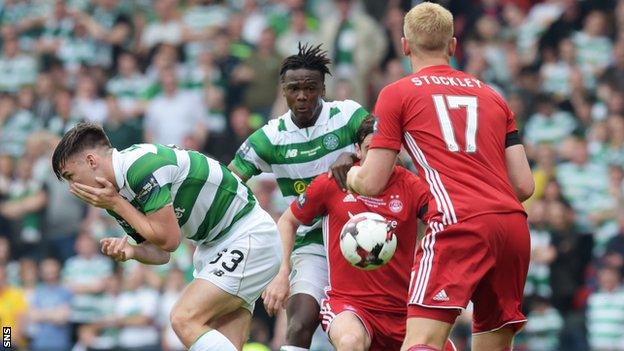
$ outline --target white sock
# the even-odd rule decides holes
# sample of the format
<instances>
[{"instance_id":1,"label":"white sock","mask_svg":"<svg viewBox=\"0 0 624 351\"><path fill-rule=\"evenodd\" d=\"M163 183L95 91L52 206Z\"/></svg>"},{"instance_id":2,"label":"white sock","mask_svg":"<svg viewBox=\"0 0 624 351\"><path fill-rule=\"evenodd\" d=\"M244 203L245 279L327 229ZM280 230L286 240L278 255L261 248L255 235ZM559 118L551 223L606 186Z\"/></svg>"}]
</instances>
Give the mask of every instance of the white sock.
<instances>
[{"instance_id":1,"label":"white sock","mask_svg":"<svg viewBox=\"0 0 624 351\"><path fill-rule=\"evenodd\" d=\"M230 342L230 340L218 331L214 329L205 333L200 337L196 341L190 348L189 351L237 351L236 347Z\"/></svg>"},{"instance_id":2,"label":"white sock","mask_svg":"<svg viewBox=\"0 0 624 351\"><path fill-rule=\"evenodd\" d=\"M309 349L307 348L298 347L294 346L282 346L280 349L280 351L309 351Z\"/></svg>"}]
</instances>

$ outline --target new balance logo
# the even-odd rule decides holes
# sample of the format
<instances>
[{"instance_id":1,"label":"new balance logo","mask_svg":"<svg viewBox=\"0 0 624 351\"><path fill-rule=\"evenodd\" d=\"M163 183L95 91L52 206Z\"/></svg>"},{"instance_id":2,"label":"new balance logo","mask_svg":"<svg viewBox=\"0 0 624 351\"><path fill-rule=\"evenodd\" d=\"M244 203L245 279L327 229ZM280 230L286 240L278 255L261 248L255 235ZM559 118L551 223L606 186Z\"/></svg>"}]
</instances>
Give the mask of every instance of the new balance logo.
<instances>
[{"instance_id":1,"label":"new balance logo","mask_svg":"<svg viewBox=\"0 0 624 351\"><path fill-rule=\"evenodd\" d=\"M292 158L297 157L298 153L298 149L288 149L285 154L285 158Z\"/></svg>"},{"instance_id":2,"label":"new balance logo","mask_svg":"<svg viewBox=\"0 0 624 351\"><path fill-rule=\"evenodd\" d=\"M348 202L357 202L357 200L353 194L349 193L344 197L343 202L347 203Z\"/></svg>"},{"instance_id":3,"label":"new balance logo","mask_svg":"<svg viewBox=\"0 0 624 351\"><path fill-rule=\"evenodd\" d=\"M449 301L449 298L446 293L444 289L439 292L433 297L433 300L438 301Z\"/></svg>"}]
</instances>

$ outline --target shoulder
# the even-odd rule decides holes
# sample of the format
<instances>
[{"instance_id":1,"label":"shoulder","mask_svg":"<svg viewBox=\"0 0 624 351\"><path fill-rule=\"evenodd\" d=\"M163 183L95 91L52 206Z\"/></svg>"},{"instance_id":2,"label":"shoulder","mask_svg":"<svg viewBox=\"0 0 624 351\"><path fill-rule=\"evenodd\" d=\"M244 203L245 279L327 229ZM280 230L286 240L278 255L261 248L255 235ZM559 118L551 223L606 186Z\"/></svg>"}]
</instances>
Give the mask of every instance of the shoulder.
<instances>
[{"instance_id":1,"label":"shoulder","mask_svg":"<svg viewBox=\"0 0 624 351\"><path fill-rule=\"evenodd\" d=\"M396 98L401 99L407 86L415 88L410 90L416 92L417 92L419 87L411 81L416 78L415 75L410 75L395 81L389 84L382 88L379 94L380 100L383 96L383 98Z\"/></svg>"},{"instance_id":2,"label":"shoulder","mask_svg":"<svg viewBox=\"0 0 624 351\"><path fill-rule=\"evenodd\" d=\"M326 173L322 173L314 178L308 187L311 187L315 189L327 189L332 183L336 183L333 180L328 177Z\"/></svg>"},{"instance_id":3,"label":"shoulder","mask_svg":"<svg viewBox=\"0 0 624 351\"><path fill-rule=\"evenodd\" d=\"M286 121L288 117L289 119L290 110L282 115L277 117L270 120L264 125L259 129L258 129L250 136L250 140L253 140L257 142L271 142L276 140L281 135L286 131Z\"/></svg>"},{"instance_id":4,"label":"shoulder","mask_svg":"<svg viewBox=\"0 0 624 351\"><path fill-rule=\"evenodd\" d=\"M343 112L355 111L356 110L360 108L362 108L361 104L353 100L347 99L345 100L337 100L333 101L325 102L327 104L332 108L338 108Z\"/></svg>"}]
</instances>

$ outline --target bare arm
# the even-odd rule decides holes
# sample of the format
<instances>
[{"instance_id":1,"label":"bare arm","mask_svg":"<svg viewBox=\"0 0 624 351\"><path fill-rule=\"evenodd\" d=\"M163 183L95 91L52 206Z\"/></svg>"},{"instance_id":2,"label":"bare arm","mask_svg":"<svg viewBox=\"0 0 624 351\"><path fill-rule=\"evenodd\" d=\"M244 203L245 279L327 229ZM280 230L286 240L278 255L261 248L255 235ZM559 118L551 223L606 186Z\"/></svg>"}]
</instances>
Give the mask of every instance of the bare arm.
<instances>
[{"instance_id":1,"label":"bare arm","mask_svg":"<svg viewBox=\"0 0 624 351\"><path fill-rule=\"evenodd\" d=\"M131 259L138 261L145 264L156 265L160 265L168 263L170 259L170 253L147 241L141 243L137 245L133 245L127 242L127 236L122 238L105 238L100 241L102 245L101 252L117 261L125 261Z\"/></svg>"},{"instance_id":2,"label":"bare arm","mask_svg":"<svg viewBox=\"0 0 624 351\"><path fill-rule=\"evenodd\" d=\"M164 250L170 252L174 251L180 245L181 233L173 208L171 204L146 215L142 213L120 195L111 183L105 179L98 177L95 179L104 187L100 188L92 187L77 183L71 183L70 188L75 195L94 206L112 210L124 219L131 226L147 240Z\"/></svg>"},{"instance_id":3,"label":"bare arm","mask_svg":"<svg viewBox=\"0 0 624 351\"><path fill-rule=\"evenodd\" d=\"M282 243L283 252L283 256L281 265L277 275L262 294L265 308L270 316L275 315L285 305L289 291L289 277L291 269L290 261L290 257L292 253L295 241L296 231L301 224L294 215L289 207L280 218L277 223Z\"/></svg>"},{"instance_id":4,"label":"bare arm","mask_svg":"<svg viewBox=\"0 0 624 351\"><path fill-rule=\"evenodd\" d=\"M283 256L281 265L280 270L284 270L289 274L291 269L290 264L290 257L292 253L294 245L297 230L301 223L293 214L290 208L287 208L278 221L277 225L279 230L282 243L283 251Z\"/></svg>"},{"instance_id":5,"label":"bare arm","mask_svg":"<svg viewBox=\"0 0 624 351\"><path fill-rule=\"evenodd\" d=\"M347 184L350 189L359 194L370 196L378 195L384 190L391 175L397 158L397 152L394 150L378 148L379 149L370 149L363 164L359 167L356 166L352 167L347 176Z\"/></svg>"},{"instance_id":6,"label":"bare arm","mask_svg":"<svg viewBox=\"0 0 624 351\"><path fill-rule=\"evenodd\" d=\"M523 145L517 144L506 148L505 153L507 169L510 181L519 200L522 202L528 199L533 193L535 186L533 176L531 172Z\"/></svg>"}]
</instances>

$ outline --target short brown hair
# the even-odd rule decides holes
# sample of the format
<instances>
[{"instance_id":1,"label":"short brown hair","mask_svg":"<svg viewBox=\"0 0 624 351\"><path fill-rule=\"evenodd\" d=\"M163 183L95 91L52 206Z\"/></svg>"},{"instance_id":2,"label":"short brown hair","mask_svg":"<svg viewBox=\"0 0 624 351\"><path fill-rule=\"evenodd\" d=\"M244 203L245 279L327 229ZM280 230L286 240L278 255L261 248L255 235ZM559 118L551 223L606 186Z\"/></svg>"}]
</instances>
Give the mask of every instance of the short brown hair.
<instances>
[{"instance_id":1,"label":"short brown hair","mask_svg":"<svg viewBox=\"0 0 624 351\"><path fill-rule=\"evenodd\" d=\"M374 133L375 117L372 115L368 115L361 123L361 124L356 133L357 144L360 145L362 144L365 138L369 135Z\"/></svg>"},{"instance_id":2,"label":"short brown hair","mask_svg":"<svg viewBox=\"0 0 624 351\"><path fill-rule=\"evenodd\" d=\"M59 180L63 180L61 170L70 157L87 149L103 147L108 148L112 148L111 144L102 127L94 123L81 122L67 132L56 147L52 157L52 167L55 174Z\"/></svg>"},{"instance_id":3,"label":"short brown hair","mask_svg":"<svg viewBox=\"0 0 624 351\"><path fill-rule=\"evenodd\" d=\"M429 51L440 51L446 48L453 37L454 28L453 27L453 15L446 9L440 5L428 2L424 2L414 7L405 15L404 22L404 34L412 51L424 50Z\"/></svg>"}]
</instances>

